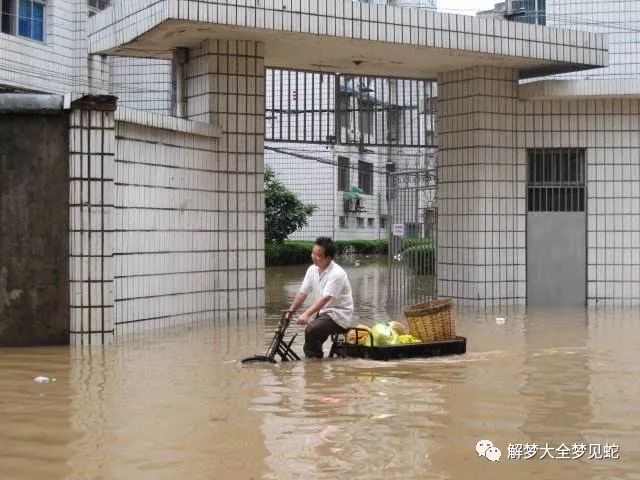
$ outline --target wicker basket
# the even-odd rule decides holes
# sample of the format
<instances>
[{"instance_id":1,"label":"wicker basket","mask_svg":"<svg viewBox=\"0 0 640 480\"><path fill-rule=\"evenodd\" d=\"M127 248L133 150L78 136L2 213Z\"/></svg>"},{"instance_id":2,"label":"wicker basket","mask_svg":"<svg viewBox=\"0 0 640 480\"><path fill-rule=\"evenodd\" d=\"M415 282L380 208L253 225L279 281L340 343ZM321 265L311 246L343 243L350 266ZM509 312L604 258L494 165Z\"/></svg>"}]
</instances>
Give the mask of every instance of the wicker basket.
<instances>
[{"instance_id":1,"label":"wicker basket","mask_svg":"<svg viewBox=\"0 0 640 480\"><path fill-rule=\"evenodd\" d=\"M414 305L405 308L404 313L410 328L410 334L419 338L424 342L428 342L453 339L456 337L455 326L455 321L451 299L437 299Z\"/></svg>"}]
</instances>

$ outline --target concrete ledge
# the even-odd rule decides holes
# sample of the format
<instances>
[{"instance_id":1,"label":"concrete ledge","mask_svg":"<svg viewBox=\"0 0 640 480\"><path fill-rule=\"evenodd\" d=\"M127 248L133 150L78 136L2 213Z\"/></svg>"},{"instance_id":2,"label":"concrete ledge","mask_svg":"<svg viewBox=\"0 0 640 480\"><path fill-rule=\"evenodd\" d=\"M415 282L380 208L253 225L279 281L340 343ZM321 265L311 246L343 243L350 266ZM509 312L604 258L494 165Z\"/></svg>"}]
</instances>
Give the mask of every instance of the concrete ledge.
<instances>
[{"instance_id":1,"label":"concrete ledge","mask_svg":"<svg viewBox=\"0 0 640 480\"><path fill-rule=\"evenodd\" d=\"M221 127L202 122L192 121L145 111L119 107L115 113L115 120L119 122L129 123L173 131L214 138L220 138L222 135Z\"/></svg>"},{"instance_id":2,"label":"concrete ledge","mask_svg":"<svg viewBox=\"0 0 640 480\"><path fill-rule=\"evenodd\" d=\"M28 93L7 93L5 94L0 94L0 114L59 114L63 109L64 99L63 95L34 94Z\"/></svg>"},{"instance_id":3,"label":"concrete ledge","mask_svg":"<svg viewBox=\"0 0 640 480\"><path fill-rule=\"evenodd\" d=\"M526 100L562 99L589 98L640 98L640 80L632 79L626 79L622 80L545 80L529 83L521 84L519 88L519 99Z\"/></svg>"}]
</instances>

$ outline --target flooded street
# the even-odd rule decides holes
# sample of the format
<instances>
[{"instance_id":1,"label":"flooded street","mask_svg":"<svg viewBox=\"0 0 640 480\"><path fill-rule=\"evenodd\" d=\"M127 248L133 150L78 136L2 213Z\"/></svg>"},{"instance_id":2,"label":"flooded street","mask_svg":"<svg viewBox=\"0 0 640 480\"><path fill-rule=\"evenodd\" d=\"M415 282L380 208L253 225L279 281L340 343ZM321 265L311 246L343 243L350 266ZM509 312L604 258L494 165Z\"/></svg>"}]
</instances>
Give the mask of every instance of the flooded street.
<instances>
[{"instance_id":1,"label":"flooded street","mask_svg":"<svg viewBox=\"0 0 640 480\"><path fill-rule=\"evenodd\" d=\"M236 360L265 351L278 316L301 282L305 266L270 268L267 273L267 318L265 325L214 323L168 332L150 333L107 348L79 349L60 348L0 349L0 479L297 479L304 475L308 479L561 479L640 479L640 413L636 404L640 394L640 365L637 354L640 337L639 309L624 309L524 311L507 309L490 312L457 309L458 332L468 338L467 355L391 362L358 360L242 365ZM386 296L386 268L383 263L368 262L348 268L360 321L371 323L390 319ZM617 444L620 459L582 459L542 458L542 449L531 459L507 459L509 444L534 444L555 448L577 444ZM475 453L476 442L488 438L503 452L499 462L491 462ZM40 374L56 378L55 383L39 384L32 379ZM302 338L294 346L301 352ZM303 331L295 325L289 332Z\"/></svg>"}]
</instances>

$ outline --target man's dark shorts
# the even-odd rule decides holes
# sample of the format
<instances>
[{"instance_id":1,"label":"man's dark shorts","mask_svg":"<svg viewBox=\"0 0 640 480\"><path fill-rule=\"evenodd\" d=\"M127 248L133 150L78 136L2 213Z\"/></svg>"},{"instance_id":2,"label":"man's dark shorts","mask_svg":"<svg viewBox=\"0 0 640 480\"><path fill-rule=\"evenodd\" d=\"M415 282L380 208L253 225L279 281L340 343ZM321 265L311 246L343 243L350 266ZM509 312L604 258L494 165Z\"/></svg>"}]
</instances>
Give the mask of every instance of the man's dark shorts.
<instances>
[{"instance_id":1,"label":"man's dark shorts","mask_svg":"<svg viewBox=\"0 0 640 480\"><path fill-rule=\"evenodd\" d=\"M346 329L337 324L327 313L318 316L308 324L305 330L305 343L303 349L306 357L311 358L323 358L323 345L329 336L335 333L345 333Z\"/></svg>"}]
</instances>

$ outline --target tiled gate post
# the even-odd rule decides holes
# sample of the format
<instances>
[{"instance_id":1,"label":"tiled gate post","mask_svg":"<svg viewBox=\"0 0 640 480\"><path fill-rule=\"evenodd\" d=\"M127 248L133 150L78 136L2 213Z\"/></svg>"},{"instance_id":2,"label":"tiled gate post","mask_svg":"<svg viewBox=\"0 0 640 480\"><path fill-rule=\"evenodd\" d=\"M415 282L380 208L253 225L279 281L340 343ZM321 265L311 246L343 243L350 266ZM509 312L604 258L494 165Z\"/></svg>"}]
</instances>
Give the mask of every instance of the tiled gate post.
<instances>
[{"instance_id":1,"label":"tiled gate post","mask_svg":"<svg viewBox=\"0 0 640 480\"><path fill-rule=\"evenodd\" d=\"M526 167L524 153L518 141L518 71L492 67L475 67L469 69L444 73L438 76L439 148L438 173L439 190L438 253L438 288L440 296L451 297L471 303L498 304L521 304L526 302L526 206Z\"/></svg>"},{"instance_id":2,"label":"tiled gate post","mask_svg":"<svg viewBox=\"0 0 640 480\"><path fill-rule=\"evenodd\" d=\"M265 278L264 259L264 165L263 160L264 138L264 90L265 74L263 44L252 41L233 41L207 40L188 51L186 74L187 118L217 125L223 130L216 158L211 160L218 172L217 205L211 207L218 211L218 222L213 255L217 258L214 282L216 319L256 318L263 311Z\"/></svg>"},{"instance_id":3,"label":"tiled gate post","mask_svg":"<svg viewBox=\"0 0 640 480\"><path fill-rule=\"evenodd\" d=\"M70 310L70 343L77 345L102 345L112 343L114 334L113 221L114 159L115 143L114 112L116 108L116 98L111 96L85 96L71 103L69 132L70 190Z\"/></svg>"}]
</instances>

